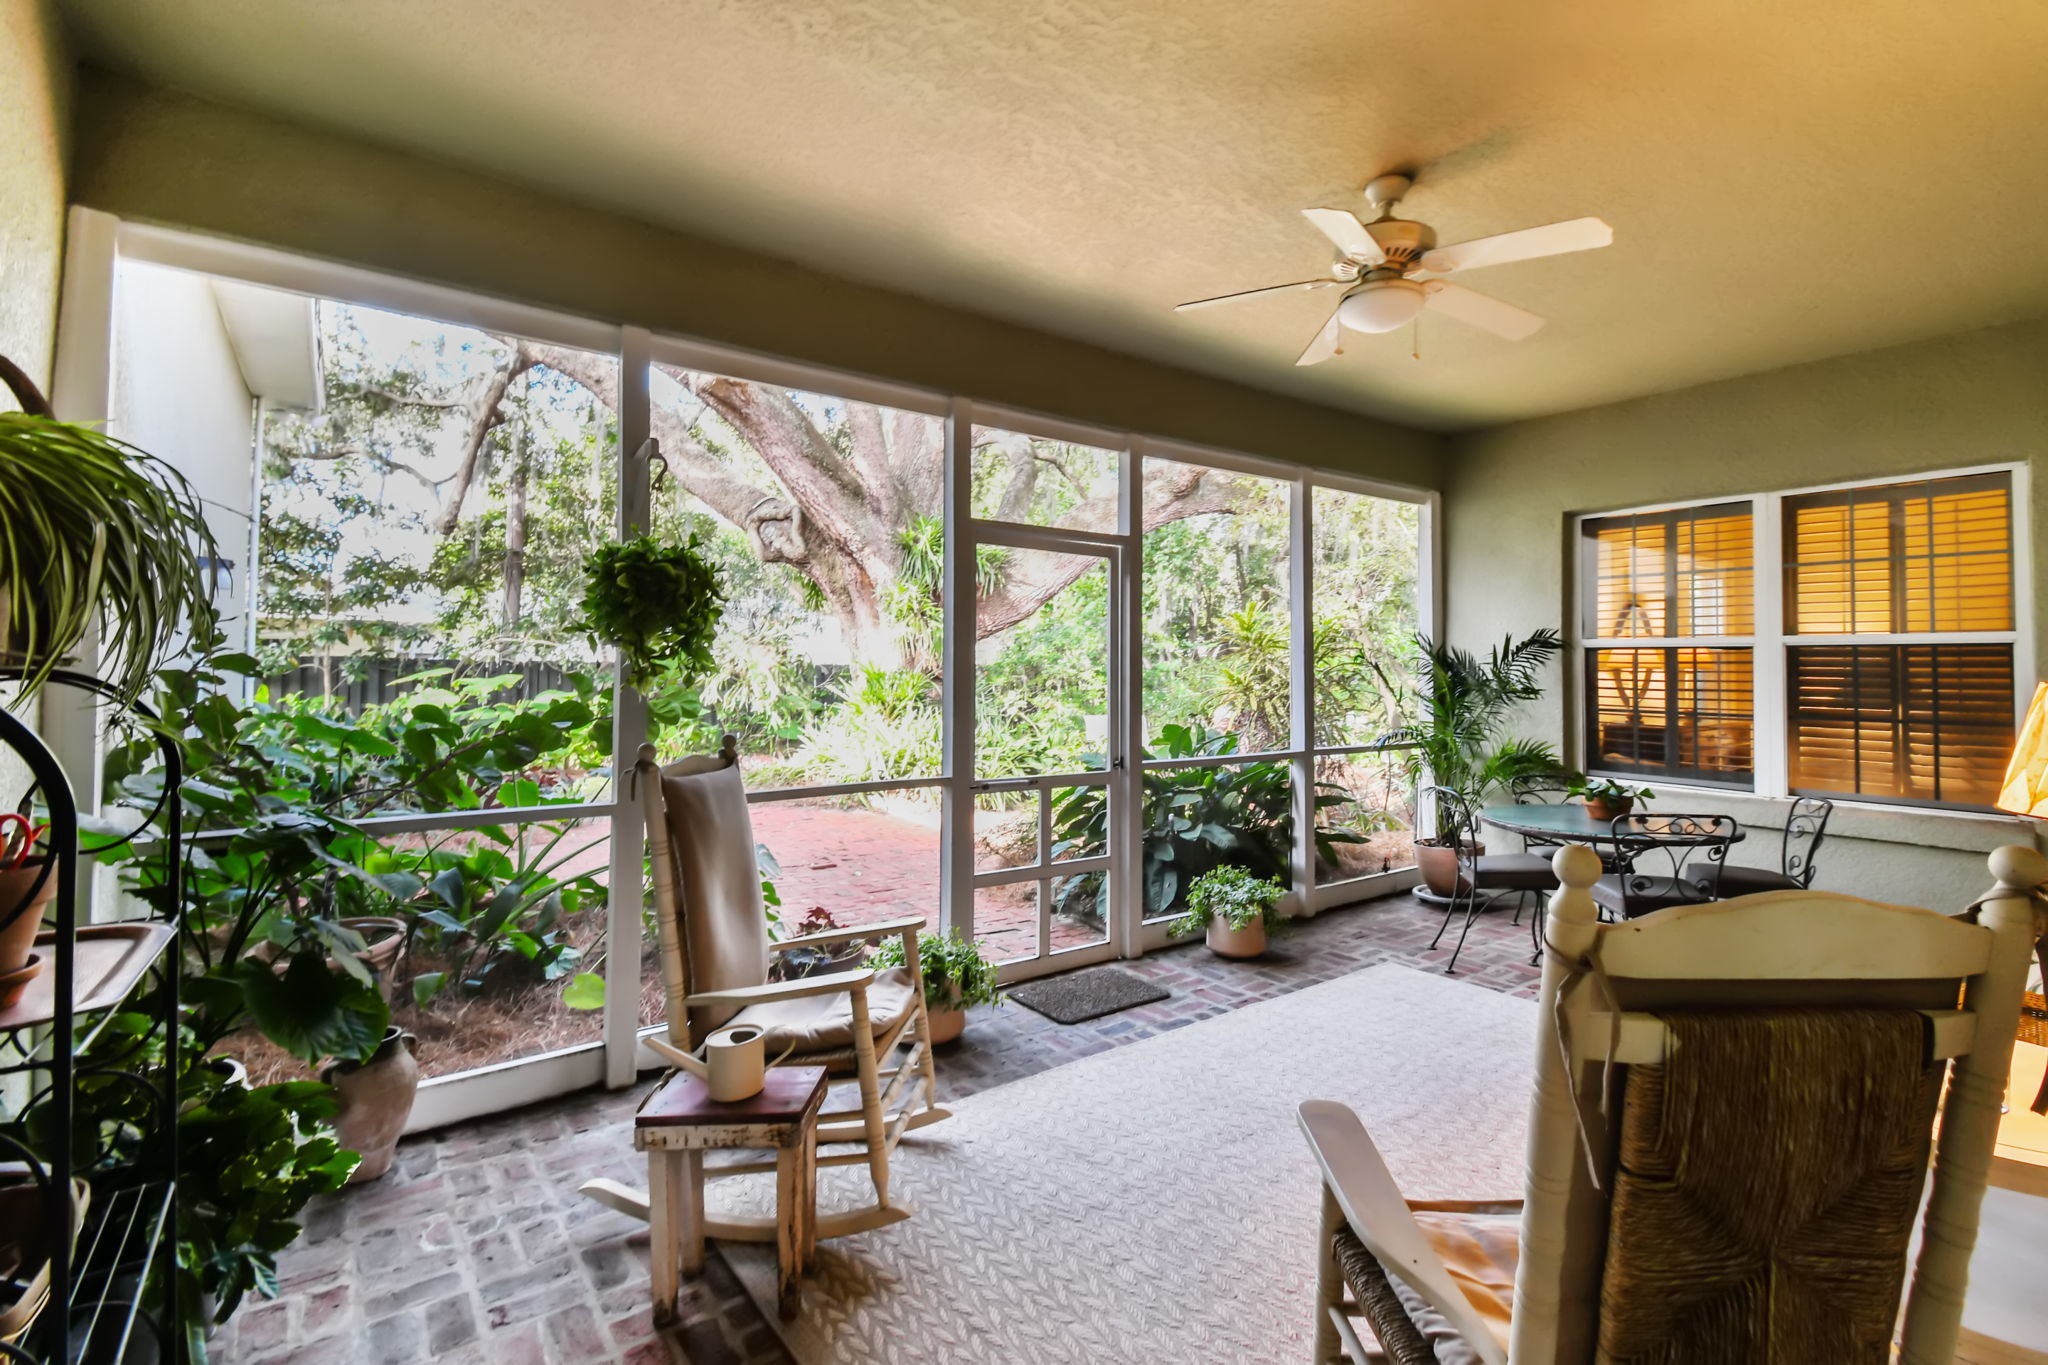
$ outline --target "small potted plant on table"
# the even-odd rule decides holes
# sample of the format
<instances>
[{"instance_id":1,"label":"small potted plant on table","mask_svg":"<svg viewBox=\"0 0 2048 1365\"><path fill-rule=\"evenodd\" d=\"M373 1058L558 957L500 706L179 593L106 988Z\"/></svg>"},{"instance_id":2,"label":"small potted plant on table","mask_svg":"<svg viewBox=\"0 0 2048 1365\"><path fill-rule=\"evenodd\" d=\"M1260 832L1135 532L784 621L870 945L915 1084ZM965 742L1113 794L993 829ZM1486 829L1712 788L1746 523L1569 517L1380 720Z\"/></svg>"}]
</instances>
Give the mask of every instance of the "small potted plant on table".
<instances>
[{"instance_id":1,"label":"small potted plant on table","mask_svg":"<svg viewBox=\"0 0 2048 1365\"><path fill-rule=\"evenodd\" d=\"M1266 950L1269 932L1277 932L1286 920L1281 907L1288 892L1277 880L1259 878L1240 866L1224 865L1205 873L1190 885L1187 900L1187 913L1170 927L1174 937L1206 930L1208 947L1219 956L1238 959L1257 957Z\"/></svg>"},{"instance_id":2,"label":"small potted plant on table","mask_svg":"<svg viewBox=\"0 0 2048 1365\"><path fill-rule=\"evenodd\" d=\"M923 932L918 939L919 964L929 1016L932 1043L948 1043L960 1037L966 1022L966 1009L978 1005L1000 1005L996 967L985 958L973 942L961 938L956 930L949 929L945 933ZM904 958L902 939L894 937L884 942L870 959L871 967L901 966Z\"/></svg>"},{"instance_id":3,"label":"small potted plant on table","mask_svg":"<svg viewBox=\"0 0 2048 1365\"><path fill-rule=\"evenodd\" d=\"M1629 787L1613 779L1596 779L1582 773L1573 777L1567 790L1568 795L1582 800L1589 817L1597 821L1609 821L1632 812L1636 801L1654 799L1655 792L1646 787Z\"/></svg>"}]
</instances>

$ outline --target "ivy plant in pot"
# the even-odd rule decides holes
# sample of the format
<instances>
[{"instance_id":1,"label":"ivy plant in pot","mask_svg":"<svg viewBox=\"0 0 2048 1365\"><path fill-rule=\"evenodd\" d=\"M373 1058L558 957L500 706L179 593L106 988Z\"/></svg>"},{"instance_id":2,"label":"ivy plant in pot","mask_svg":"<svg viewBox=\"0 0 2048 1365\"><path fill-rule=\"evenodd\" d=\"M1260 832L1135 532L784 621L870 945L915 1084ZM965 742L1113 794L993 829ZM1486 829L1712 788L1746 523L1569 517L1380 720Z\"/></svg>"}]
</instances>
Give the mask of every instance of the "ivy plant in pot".
<instances>
[{"instance_id":1,"label":"ivy plant in pot","mask_svg":"<svg viewBox=\"0 0 2048 1365\"><path fill-rule=\"evenodd\" d=\"M1187 912L1172 924L1170 933L1176 937L1206 931L1208 947L1219 956L1238 959L1257 957L1266 950L1269 935L1279 932L1286 922L1282 906L1288 891L1278 880L1258 877L1237 865L1225 865L1210 870L1194 880L1187 893Z\"/></svg>"},{"instance_id":2,"label":"ivy plant in pot","mask_svg":"<svg viewBox=\"0 0 2048 1365\"><path fill-rule=\"evenodd\" d=\"M924 932L918 938L919 965L928 1009L932 1043L937 1044L955 1041L965 1029L967 1008L979 1005L1001 1005L996 967L985 958L974 943L960 937L956 929L944 933ZM870 965L880 968L902 965L905 956L901 937L886 940L870 959Z\"/></svg>"},{"instance_id":3,"label":"ivy plant in pot","mask_svg":"<svg viewBox=\"0 0 2048 1365\"><path fill-rule=\"evenodd\" d=\"M1541 697L1543 672L1562 647L1558 632L1545 627L1518 641L1509 635L1482 660L1472 653L1418 636L1417 682L1423 719L1384 737L1383 744L1407 746L1407 778L1453 789L1475 808L1519 779L1557 773L1562 767L1552 746L1543 741L1505 736L1517 706ZM1416 860L1426 886L1439 897L1451 895L1457 882L1457 848L1439 838L1416 839ZM1436 823L1440 829L1453 823L1439 810Z\"/></svg>"},{"instance_id":4,"label":"ivy plant in pot","mask_svg":"<svg viewBox=\"0 0 2048 1365\"><path fill-rule=\"evenodd\" d=\"M1597 778L1581 773L1573 775L1567 789L1567 795L1581 799L1590 818L1597 821L1609 821L1632 812L1636 801L1654 800L1655 792L1647 787L1632 787L1610 778Z\"/></svg>"},{"instance_id":5,"label":"ivy plant in pot","mask_svg":"<svg viewBox=\"0 0 2048 1365\"><path fill-rule=\"evenodd\" d=\"M581 604L585 628L594 643L615 645L623 654L631 681L643 691L658 680L699 678L713 667L711 647L723 609L724 589L717 567L698 550L698 537L676 544L645 536L600 547L585 559L586 589Z\"/></svg>"}]
</instances>

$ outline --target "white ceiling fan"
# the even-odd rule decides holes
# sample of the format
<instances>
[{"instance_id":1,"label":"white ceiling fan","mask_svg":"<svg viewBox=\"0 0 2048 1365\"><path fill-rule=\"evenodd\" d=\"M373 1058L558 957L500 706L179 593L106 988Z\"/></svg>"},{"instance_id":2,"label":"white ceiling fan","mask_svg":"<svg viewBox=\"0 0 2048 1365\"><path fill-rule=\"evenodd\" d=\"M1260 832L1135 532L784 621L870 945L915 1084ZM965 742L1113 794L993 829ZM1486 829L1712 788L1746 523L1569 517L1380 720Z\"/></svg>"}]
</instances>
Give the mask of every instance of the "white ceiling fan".
<instances>
[{"instance_id":1,"label":"white ceiling fan","mask_svg":"<svg viewBox=\"0 0 2048 1365\"><path fill-rule=\"evenodd\" d=\"M1423 277L1608 246L1614 238L1610 226L1593 216L1437 247L1435 231L1426 224L1393 217L1394 207L1413 184L1411 175L1382 174L1367 184L1364 197L1379 216L1368 224L1343 209L1311 208L1302 212L1340 250L1328 276L1182 303L1179 312L1265 295L1346 285L1349 290L1296 363L1311 366L1342 352L1342 329L1378 334L1397 330L1428 308L1510 340L1523 340L1544 325L1541 316L1447 280Z\"/></svg>"}]
</instances>

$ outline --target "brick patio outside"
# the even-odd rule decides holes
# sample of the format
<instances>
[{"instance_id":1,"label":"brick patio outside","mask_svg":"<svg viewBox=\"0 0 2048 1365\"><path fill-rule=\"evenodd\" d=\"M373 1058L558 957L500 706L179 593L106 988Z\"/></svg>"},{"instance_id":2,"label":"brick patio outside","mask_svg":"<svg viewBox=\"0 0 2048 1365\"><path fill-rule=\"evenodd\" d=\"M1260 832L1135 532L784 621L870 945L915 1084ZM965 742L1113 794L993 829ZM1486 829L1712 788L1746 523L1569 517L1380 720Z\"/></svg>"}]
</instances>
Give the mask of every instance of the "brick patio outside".
<instances>
[{"instance_id":1,"label":"brick patio outside","mask_svg":"<svg viewBox=\"0 0 2048 1365\"><path fill-rule=\"evenodd\" d=\"M216 1341L216 1360L233 1365L632 1365L725 1365L788 1360L772 1328L746 1297L714 1246L705 1275L684 1285L679 1326L656 1332L649 1311L645 1227L581 1199L574 1191L586 1178L607 1174L638 1186L645 1177L630 1148L630 1115L652 1078L625 1092L583 1092L487 1120L409 1139L383 1181L319 1201L308 1210L305 1236L282 1256L283 1297L246 1307ZM1404 895L1302 921L1261 960L1228 963L1191 944L1120 965L1175 992L1171 999L1074 1026L1059 1026L1018 1005L975 1011L966 1037L938 1054L942 1096L948 1101L1382 962L1440 971L1449 949L1427 950L1439 913ZM1500 912L1477 923L1458 963L1460 980L1533 997L1538 975L1529 962L1529 933Z\"/></svg>"}]
</instances>

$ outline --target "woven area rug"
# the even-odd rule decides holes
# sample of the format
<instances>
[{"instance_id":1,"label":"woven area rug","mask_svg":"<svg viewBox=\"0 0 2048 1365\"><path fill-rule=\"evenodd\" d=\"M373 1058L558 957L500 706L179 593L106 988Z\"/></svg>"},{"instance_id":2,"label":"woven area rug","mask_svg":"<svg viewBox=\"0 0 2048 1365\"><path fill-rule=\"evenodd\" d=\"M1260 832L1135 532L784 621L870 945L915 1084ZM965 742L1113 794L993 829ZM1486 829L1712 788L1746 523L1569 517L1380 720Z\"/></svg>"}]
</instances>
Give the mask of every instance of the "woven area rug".
<instances>
[{"instance_id":1,"label":"woven area rug","mask_svg":"<svg viewBox=\"0 0 2048 1365\"><path fill-rule=\"evenodd\" d=\"M1098 967L1051 977L1014 988L1007 993L1010 999L1062 1025L1076 1024L1139 1005L1170 998L1171 992L1120 967Z\"/></svg>"},{"instance_id":2,"label":"woven area rug","mask_svg":"<svg viewBox=\"0 0 2048 1365\"><path fill-rule=\"evenodd\" d=\"M797 1319L781 1330L802 1365L909 1362L1167 1365L1308 1360L1318 1180L1293 1112L1303 1098L1341 1099L1360 1111L1406 1191L1417 1197L1517 1197L1521 1191L1524 1129L1536 1013L1532 1002L1392 965L1376 967L981 1093L955 1105L955 1118L905 1138L893 1165L892 1194L916 1213L886 1229L823 1243ZM728 1258L773 1322L773 1259L768 1247L726 1244ZM767 1212L773 1193L749 1176L715 1184L712 1201ZM820 1206L859 1202L861 1188L844 1169L821 1171Z\"/></svg>"}]
</instances>

